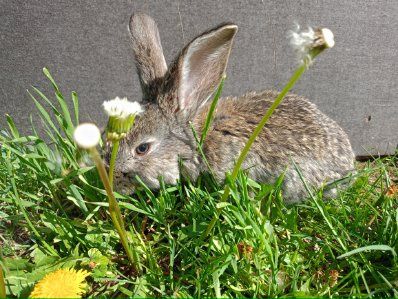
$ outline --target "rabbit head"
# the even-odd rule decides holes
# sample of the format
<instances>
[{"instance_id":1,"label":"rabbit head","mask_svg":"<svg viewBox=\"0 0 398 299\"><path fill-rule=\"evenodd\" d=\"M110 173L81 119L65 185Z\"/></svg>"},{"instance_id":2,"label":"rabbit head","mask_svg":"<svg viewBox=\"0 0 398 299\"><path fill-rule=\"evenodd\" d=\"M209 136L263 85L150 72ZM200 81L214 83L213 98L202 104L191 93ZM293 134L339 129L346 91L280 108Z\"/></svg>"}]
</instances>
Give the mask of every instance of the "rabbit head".
<instances>
[{"instance_id":1,"label":"rabbit head","mask_svg":"<svg viewBox=\"0 0 398 299\"><path fill-rule=\"evenodd\" d=\"M130 133L121 143L115 167L115 176L116 190L126 193L132 191L136 180L137 175L149 188L158 188L160 176L168 184L174 184L180 175L180 169L184 169L190 178L195 179L200 172L200 161L196 150L197 146L190 125L200 113L204 105L211 97L220 82L225 71L233 40L237 30L237 26L232 24L223 24L197 37L182 50L173 64L168 68L164 57L156 23L148 16L143 14L135 14L131 17L129 27L132 40L133 52L143 94L142 103L145 108L145 112L138 116ZM181 160L183 167L179 167Z\"/></svg>"}]
</instances>

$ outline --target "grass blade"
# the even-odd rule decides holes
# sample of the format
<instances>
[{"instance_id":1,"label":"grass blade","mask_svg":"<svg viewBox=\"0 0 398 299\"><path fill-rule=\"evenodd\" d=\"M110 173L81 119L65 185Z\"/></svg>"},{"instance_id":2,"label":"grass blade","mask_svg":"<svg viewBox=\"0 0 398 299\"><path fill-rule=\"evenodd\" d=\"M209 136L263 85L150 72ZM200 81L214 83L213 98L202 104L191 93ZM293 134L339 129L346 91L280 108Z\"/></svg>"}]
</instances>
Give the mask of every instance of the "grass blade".
<instances>
[{"instance_id":1,"label":"grass blade","mask_svg":"<svg viewBox=\"0 0 398 299\"><path fill-rule=\"evenodd\" d=\"M66 123L65 127L67 131L67 132L70 136L73 134L73 130L74 126L72 122L71 117L68 106L67 105L63 97L63 96L54 80L49 71L47 68L43 68L43 72L48 79L49 79L52 84L55 91L56 97L61 108L62 114L63 117Z\"/></svg>"},{"instance_id":2,"label":"grass blade","mask_svg":"<svg viewBox=\"0 0 398 299\"><path fill-rule=\"evenodd\" d=\"M223 89L224 84L226 76L224 74L216 92L208 112L203 131L200 140L199 145L202 146L206 137L211 123L213 119L214 112Z\"/></svg>"},{"instance_id":3,"label":"grass blade","mask_svg":"<svg viewBox=\"0 0 398 299\"><path fill-rule=\"evenodd\" d=\"M6 114L6 117L8 125L10 129L11 133L12 134L14 138L19 138L20 136L18 129L17 129L13 120L10 116L11 115Z\"/></svg>"},{"instance_id":4,"label":"grass blade","mask_svg":"<svg viewBox=\"0 0 398 299\"><path fill-rule=\"evenodd\" d=\"M397 256L395 250L391 247L387 245L368 245L370 246L366 246L358 248L341 255L337 257L337 259L341 259L346 258L355 254L360 253L366 251L373 251L377 250L382 251L391 251L392 255L393 253L394 259Z\"/></svg>"},{"instance_id":5,"label":"grass blade","mask_svg":"<svg viewBox=\"0 0 398 299\"><path fill-rule=\"evenodd\" d=\"M73 90L71 95L74 108L75 122L76 127L79 123L79 102L77 93L74 91Z\"/></svg>"}]
</instances>

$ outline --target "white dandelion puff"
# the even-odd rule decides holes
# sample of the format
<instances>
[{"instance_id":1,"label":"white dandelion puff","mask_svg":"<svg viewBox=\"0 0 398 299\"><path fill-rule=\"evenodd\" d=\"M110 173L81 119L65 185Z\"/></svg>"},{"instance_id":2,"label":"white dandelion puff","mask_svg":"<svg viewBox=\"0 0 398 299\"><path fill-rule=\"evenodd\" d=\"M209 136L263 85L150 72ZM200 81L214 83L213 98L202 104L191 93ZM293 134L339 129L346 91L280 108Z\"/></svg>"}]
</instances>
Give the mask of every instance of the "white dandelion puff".
<instances>
[{"instance_id":1,"label":"white dandelion puff","mask_svg":"<svg viewBox=\"0 0 398 299\"><path fill-rule=\"evenodd\" d=\"M133 125L136 116L144 111L141 105L137 102L131 102L126 99L128 98L122 98L116 97L115 99L108 101L104 101L103 106L109 117L107 127L107 131L106 135L108 141L117 141L126 137L127 134Z\"/></svg>"},{"instance_id":2,"label":"white dandelion puff","mask_svg":"<svg viewBox=\"0 0 398 299\"><path fill-rule=\"evenodd\" d=\"M109 101L105 101L103 104L104 109L110 118L111 117L116 117L121 119L125 119L133 115L135 115L139 114L143 112L143 109L139 103L135 101L133 102L128 101L126 97L122 98L117 97L114 99Z\"/></svg>"},{"instance_id":3,"label":"white dandelion puff","mask_svg":"<svg viewBox=\"0 0 398 299\"><path fill-rule=\"evenodd\" d=\"M83 123L76 127L73 136L76 143L80 148L86 149L90 149L96 147L99 143L101 136L100 130L99 130L97 126L91 123Z\"/></svg>"},{"instance_id":4,"label":"white dandelion puff","mask_svg":"<svg viewBox=\"0 0 398 299\"><path fill-rule=\"evenodd\" d=\"M297 54L299 61L303 63L311 64L313 57L326 48L330 48L334 46L334 35L330 29L324 28L314 30L313 28L309 27L305 30L300 30L300 26L297 24L295 30L290 31L288 35L290 40L290 43Z\"/></svg>"}]
</instances>

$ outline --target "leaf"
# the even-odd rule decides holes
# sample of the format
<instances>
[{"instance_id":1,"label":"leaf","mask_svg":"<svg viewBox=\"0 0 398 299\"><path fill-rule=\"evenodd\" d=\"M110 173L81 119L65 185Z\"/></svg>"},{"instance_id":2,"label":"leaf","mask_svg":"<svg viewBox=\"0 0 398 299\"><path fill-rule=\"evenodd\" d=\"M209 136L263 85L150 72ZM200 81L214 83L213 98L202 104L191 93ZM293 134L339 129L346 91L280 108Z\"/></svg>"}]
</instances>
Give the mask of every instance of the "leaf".
<instances>
[{"instance_id":1,"label":"leaf","mask_svg":"<svg viewBox=\"0 0 398 299\"><path fill-rule=\"evenodd\" d=\"M47 68L43 68L43 72L45 76L49 79L52 84L55 91L60 92L60 91L52 76Z\"/></svg>"},{"instance_id":2,"label":"leaf","mask_svg":"<svg viewBox=\"0 0 398 299\"><path fill-rule=\"evenodd\" d=\"M32 99L41 116L40 117L42 118L46 125L49 125L54 132L59 136L61 137L59 133L57 128L51 118L49 114L46 110L36 99L28 90L28 93ZM52 135L51 132L50 134Z\"/></svg>"},{"instance_id":3,"label":"leaf","mask_svg":"<svg viewBox=\"0 0 398 299\"><path fill-rule=\"evenodd\" d=\"M391 251L392 255L393 253L394 258L396 257L396 253L394 249L391 247L387 245L370 245L368 246L367 246L355 249L337 257L337 259L342 259L358 253L366 251L378 250L381 251Z\"/></svg>"},{"instance_id":4,"label":"leaf","mask_svg":"<svg viewBox=\"0 0 398 299\"><path fill-rule=\"evenodd\" d=\"M217 298L221 298L222 297L221 292L220 282L219 278L220 276L219 271L214 271L212 275L213 281L213 285L215 294Z\"/></svg>"},{"instance_id":5,"label":"leaf","mask_svg":"<svg viewBox=\"0 0 398 299\"><path fill-rule=\"evenodd\" d=\"M6 114L6 117L8 125L14 138L19 138L20 136L19 132L16 127L14 122L10 115Z\"/></svg>"},{"instance_id":6,"label":"leaf","mask_svg":"<svg viewBox=\"0 0 398 299\"><path fill-rule=\"evenodd\" d=\"M33 258L35 264L35 268L52 264L59 260L59 257L51 256L46 255L45 253L38 248L35 248L31 254L31 255Z\"/></svg>"},{"instance_id":7,"label":"leaf","mask_svg":"<svg viewBox=\"0 0 398 299\"><path fill-rule=\"evenodd\" d=\"M72 100L74 108L74 113L75 117L76 127L79 123L79 102L77 93L74 91L72 91L71 97L72 95Z\"/></svg>"},{"instance_id":8,"label":"leaf","mask_svg":"<svg viewBox=\"0 0 398 299\"><path fill-rule=\"evenodd\" d=\"M220 209L231 205L231 203L225 202L220 202L216 204L217 209Z\"/></svg>"},{"instance_id":9,"label":"leaf","mask_svg":"<svg viewBox=\"0 0 398 299\"><path fill-rule=\"evenodd\" d=\"M66 123L64 126L66 133L68 133L70 137L71 136L73 135L74 127L74 126L72 122L70 114L69 109L61 93L57 92L56 93L56 97L61 108L62 112L63 119L64 119Z\"/></svg>"},{"instance_id":10,"label":"leaf","mask_svg":"<svg viewBox=\"0 0 398 299\"><path fill-rule=\"evenodd\" d=\"M9 271L16 270L22 271L21 270L27 271L31 271L31 270L33 266L27 259L19 258L11 258L7 257L3 260L6 267Z\"/></svg>"},{"instance_id":11,"label":"leaf","mask_svg":"<svg viewBox=\"0 0 398 299\"><path fill-rule=\"evenodd\" d=\"M85 202L83 198L75 185L70 185L69 188L72 193L73 197L69 196L68 195L68 199L69 199L72 201L81 209L86 213L88 212Z\"/></svg>"},{"instance_id":12,"label":"leaf","mask_svg":"<svg viewBox=\"0 0 398 299\"><path fill-rule=\"evenodd\" d=\"M139 208L138 208L132 204L131 203L123 202L119 202L120 207L127 208L125 209L131 210L136 212L141 213L145 215L150 215L149 213Z\"/></svg>"},{"instance_id":13,"label":"leaf","mask_svg":"<svg viewBox=\"0 0 398 299\"><path fill-rule=\"evenodd\" d=\"M26 136L22 137L16 138L8 141L11 143L19 143L24 144L22 143L27 143L35 141L43 142L37 137L35 136Z\"/></svg>"},{"instance_id":14,"label":"leaf","mask_svg":"<svg viewBox=\"0 0 398 299\"><path fill-rule=\"evenodd\" d=\"M226 76L224 75L221 80L221 81L213 98L213 100L210 106L209 111L207 115L203 131L200 140L199 145L202 146L204 142L209 129L211 123L213 119L213 117L217 104L222 92Z\"/></svg>"},{"instance_id":15,"label":"leaf","mask_svg":"<svg viewBox=\"0 0 398 299\"><path fill-rule=\"evenodd\" d=\"M234 228L238 230L248 230L252 229L252 226L250 225L246 225L248 226L243 227L239 225L235 225Z\"/></svg>"},{"instance_id":16,"label":"leaf","mask_svg":"<svg viewBox=\"0 0 398 299\"><path fill-rule=\"evenodd\" d=\"M50 106L52 110L55 115L59 115L61 114L58 110L53 104L47 97L46 95L42 93L39 89L33 86L32 85L32 89L47 103Z\"/></svg>"},{"instance_id":17,"label":"leaf","mask_svg":"<svg viewBox=\"0 0 398 299\"><path fill-rule=\"evenodd\" d=\"M36 205L37 204L28 201L22 200L20 200L20 204L24 207L26 208L31 207ZM1 198L1 201L11 204L14 204L15 203L15 199L11 198Z\"/></svg>"}]
</instances>

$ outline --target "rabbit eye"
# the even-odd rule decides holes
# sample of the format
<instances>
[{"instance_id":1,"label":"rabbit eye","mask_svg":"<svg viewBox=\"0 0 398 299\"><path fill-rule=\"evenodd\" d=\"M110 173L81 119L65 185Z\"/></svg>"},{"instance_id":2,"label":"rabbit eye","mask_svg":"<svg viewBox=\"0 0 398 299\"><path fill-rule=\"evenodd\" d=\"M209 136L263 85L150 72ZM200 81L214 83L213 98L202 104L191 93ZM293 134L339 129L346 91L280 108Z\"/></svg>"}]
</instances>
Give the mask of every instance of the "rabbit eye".
<instances>
[{"instance_id":1,"label":"rabbit eye","mask_svg":"<svg viewBox=\"0 0 398 299\"><path fill-rule=\"evenodd\" d=\"M138 155L142 155L146 154L149 150L150 148L150 144L148 143L143 143L138 146L137 146L135 150Z\"/></svg>"}]
</instances>

